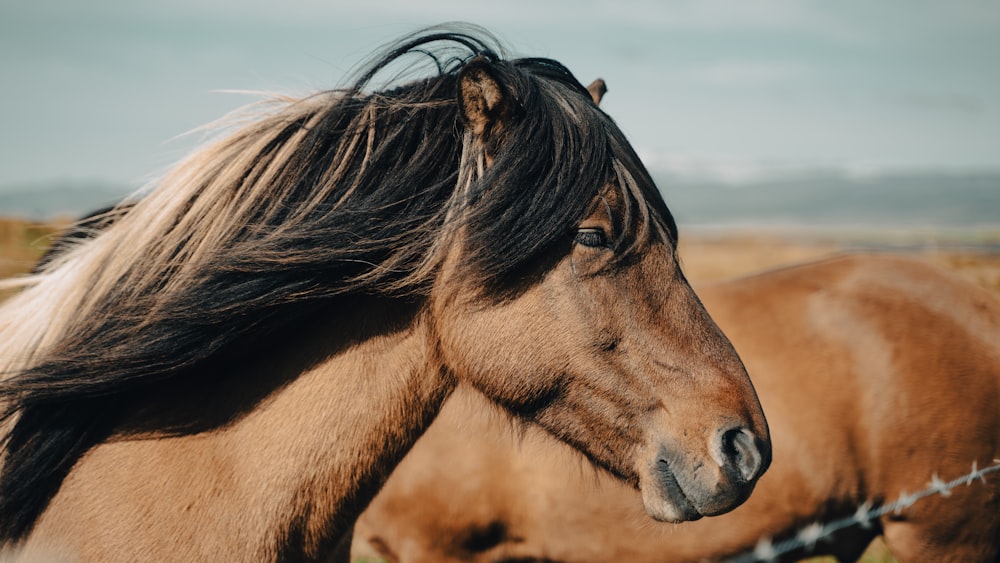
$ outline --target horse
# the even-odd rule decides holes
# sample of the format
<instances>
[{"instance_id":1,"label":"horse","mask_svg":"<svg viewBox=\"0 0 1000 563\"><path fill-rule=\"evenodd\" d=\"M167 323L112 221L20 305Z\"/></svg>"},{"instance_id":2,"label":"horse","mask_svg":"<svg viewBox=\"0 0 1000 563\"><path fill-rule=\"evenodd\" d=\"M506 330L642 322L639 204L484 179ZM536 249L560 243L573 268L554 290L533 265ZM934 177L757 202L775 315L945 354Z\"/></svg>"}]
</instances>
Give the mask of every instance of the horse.
<instances>
[{"instance_id":1,"label":"horse","mask_svg":"<svg viewBox=\"0 0 1000 563\"><path fill-rule=\"evenodd\" d=\"M344 560L354 521L459 385L471 387L499 409L581 452L591 465L634 488L652 520L685 521L728 511L746 500L771 460L767 422L741 360L682 275L676 256L677 225L648 173L616 124L562 63L542 58L510 58L488 32L475 28L431 28L397 41L366 64L349 87L264 103L186 159L89 235L67 243L32 274L16 281L22 290L0 307L0 545L12 559L62 558L86 561L185 560Z\"/></svg>"},{"instance_id":2,"label":"horse","mask_svg":"<svg viewBox=\"0 0 1000 563\"><path fill-rule=\"evenodd\" d=\"M579 454L534 431L524 437L512 431L506 415L484 406L480 396L460 388L358 521L355 553L377 556L394 563L473 561L615 561L648 562L721 560L752 554L762 540L778 545L811 525L856 515L969 473L970 467L992 466L1000 455L1000 305L995 294L913 258L863 254L837 256L697 289L704 305L730 338L746 365L768 418L774 450L773 463L749 500L733 512L695 522L660 526L643 519L632 492L620 484L581 467ZM784 561L831 553L842 561L855 561L873 538L880 535L898 561L997 561L1000 553L1000 480L994 474L919 500L905 510L890 510L868 526L854 525L779 558Z\"/></svg>"}]
</instances>

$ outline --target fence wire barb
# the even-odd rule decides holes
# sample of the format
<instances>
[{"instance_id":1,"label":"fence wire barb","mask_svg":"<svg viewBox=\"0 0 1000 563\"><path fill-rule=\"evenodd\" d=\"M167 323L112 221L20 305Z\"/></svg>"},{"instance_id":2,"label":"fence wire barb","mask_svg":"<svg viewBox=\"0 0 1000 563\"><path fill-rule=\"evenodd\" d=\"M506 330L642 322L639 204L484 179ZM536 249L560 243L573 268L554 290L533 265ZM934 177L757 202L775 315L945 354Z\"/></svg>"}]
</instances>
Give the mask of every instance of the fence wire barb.
<instances>
[{"instance_id":1,"label":"fence wire barb","mask_svg":"<svg viewBox=\"0 0 1000 563\"><path fill-rule=\"evenodd\" d=\"M969 486L976 480L986 483L985 475L1000 471L1000 459L994 459L993 464L982 469L978 469L978 463L974 461L970 472L948 482L943 481L937 473L933 474L927 488L912 494L901 491L896 501L875 507L869 500L860 505L853 515L826 523L816 522L804 526L790 539L775 543L772 538L767 536L761 538L753 550L728 560L732 563L744 563L772 561L787 553L804 548L810 551L821 541L827 540L837 531L854 526L870 529L876 519L891 512L897 515L909 508L922 499L936 494L946 497L951 496L951 490L963 484Z\"/></svg>"}]
</instances>

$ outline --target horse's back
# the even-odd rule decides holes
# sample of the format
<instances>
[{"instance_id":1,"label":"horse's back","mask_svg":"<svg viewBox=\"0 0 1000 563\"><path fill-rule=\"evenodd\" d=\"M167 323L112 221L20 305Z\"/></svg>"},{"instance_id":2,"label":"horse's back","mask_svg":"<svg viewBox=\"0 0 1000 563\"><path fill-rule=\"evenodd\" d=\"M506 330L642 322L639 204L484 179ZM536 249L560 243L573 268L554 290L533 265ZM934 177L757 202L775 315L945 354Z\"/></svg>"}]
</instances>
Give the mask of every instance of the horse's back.
<instances>
[{"instance_id":1,"label":"horse's back","mask_svg":"<svg viewBox=\"0 0 1000 563\"><path fill-rule=\"evenodd\" d=\"M949 428L977 415L993 420L991 442L996 440L997 399L1000 394L1000 302L994 294L919 260L882 255L849 255L776 271L700 289L707 308L732 339L750 368L756 388L784 396L806 387L812 397L822 397L841 406L840 417L855 411L860 421L877 424L880 417L902 419L909 428L919 421ZM802 411L807 404L783 401L789 408ZM815 385L822 385L828 393L818 394ZM959 401L966 406L957 410L951 401ZM911 416L901 416L907 408L914 409Z\"/></svg>"},{"instance_id":2,"label":"horse's back","mask_svg":"<svg viewBox=\"0 0 1000 563\"><path fill-rule=\"evenodd\" d=\"M925 489L934 476L947 480L968 473L975 462L981 468L1000 456L1000 302L994 294L921 261L886 255L851 255L790 268L703 289L701 294L709 311L724 328L745 361L770 422L775 445L775 463L768 478L783 485L770 487L764 480L749 505L765 494L779 495L788 506L776 508L791 514L799 513L794 503L817 504L824 496L832 506L864 500L876 503L894 502L900 495ZM1000 529L1000 487L997 482L953 491L950 497L935 495L922 500L904 513L882 519L888 544L901 560L933 560L948 559L979 560L995 557ZM784 455L796 460L792 465L778 462Z\"/></svg>"}]
</instances>

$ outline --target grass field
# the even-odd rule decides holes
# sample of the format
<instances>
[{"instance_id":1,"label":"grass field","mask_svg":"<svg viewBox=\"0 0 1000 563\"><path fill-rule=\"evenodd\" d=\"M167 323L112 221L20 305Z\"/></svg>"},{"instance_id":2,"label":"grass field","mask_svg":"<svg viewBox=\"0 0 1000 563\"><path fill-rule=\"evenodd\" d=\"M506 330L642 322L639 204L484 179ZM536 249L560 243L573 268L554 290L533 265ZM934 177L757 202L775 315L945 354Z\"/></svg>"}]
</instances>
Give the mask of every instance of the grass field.
<instances>
[{"instance_id":1,"label":"grass field","mask_svg":"<svg viewBox=\"0 0 1000 563\"><path fill-rule=\"evenodd\" d=\"M62 225L58 224L40 223L17 219L0 219L0 278L4 278L29 271L33 265L51 243L53 236L61 230Z\"/></svg>"},{"instance_id":2,"label":"grass field","mask_svg":"<svg viewBox=\"0 0 1000 563\"><path fill-rule=\"evenodd\" d=\"M723 234L694 234L682 233L679 251L685 274L695 284L739 277L761 271L853 251L878 252L917 257L949 270L974 283L1000 293L1000 246L991 239L973 244L942 244L921 237L917 242L903 240L891 243L881 242L874 243L864 237L845 235L838 237L797 236L793 233L767 234L752 232L730 232Z\"/></svg>"}]
</instances>

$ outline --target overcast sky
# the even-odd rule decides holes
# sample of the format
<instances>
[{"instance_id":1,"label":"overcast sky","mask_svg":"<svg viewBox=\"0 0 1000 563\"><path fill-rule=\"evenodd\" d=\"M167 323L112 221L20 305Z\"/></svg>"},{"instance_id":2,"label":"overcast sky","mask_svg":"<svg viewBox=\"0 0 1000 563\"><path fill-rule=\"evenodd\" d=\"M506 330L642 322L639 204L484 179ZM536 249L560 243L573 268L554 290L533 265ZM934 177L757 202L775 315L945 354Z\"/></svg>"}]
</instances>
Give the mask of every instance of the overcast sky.
<instances>
[{"instance_id":1,"label":"overcast sky","mask_svg":"<svg viewBox=\"0 0 1000 563\"><path fill-rule=\"evenodd\" d=\"M378 46L418 27L457 19L484 25L508 41L515 54L553 57L563 62L585 83L600 75L611 88L603 104L654 168L744 171L761 165L843 167L861 171L891 168L1000 170L1000 3L993 0L728 0L509 0L485 2L466 0L285 0L277 3L246 0L0 0L0 186L57 179L108 181L135 184L158 173L188 150L196 139L178 136L253 99L226 89L302 93L342 85L345 73Z\"/></svg>"}]
</instances>

